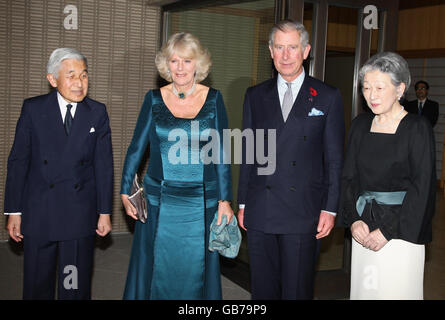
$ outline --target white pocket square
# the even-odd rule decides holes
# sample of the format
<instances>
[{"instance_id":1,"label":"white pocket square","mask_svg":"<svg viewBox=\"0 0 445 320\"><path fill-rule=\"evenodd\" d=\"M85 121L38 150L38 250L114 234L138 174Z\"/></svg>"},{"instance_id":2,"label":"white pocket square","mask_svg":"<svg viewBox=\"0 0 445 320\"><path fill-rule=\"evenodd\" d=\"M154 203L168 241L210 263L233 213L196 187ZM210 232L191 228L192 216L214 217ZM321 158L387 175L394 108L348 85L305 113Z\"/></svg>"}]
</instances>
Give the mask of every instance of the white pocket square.
<instances>
[{"instance_id":1,"label":"white pocket square","mask_svg":"<svg viewBox=\"0 0 445 320\"><path fill-rule=\"evenodd\" d=\"M321 116L325 114L321 111L315 108L312 108L310 112L309 111L308 116Z\"/></svg>"},{"instance_id":2,"label":"white pocket square","mask_svg":"<svg viewBox=\"0 0 445 320\"><path fill-rule=\"evenodd\" d=\"M95 130L93 126L90 130L90 134L91 133L95 132Z\"/></svg>"}]
</instances>

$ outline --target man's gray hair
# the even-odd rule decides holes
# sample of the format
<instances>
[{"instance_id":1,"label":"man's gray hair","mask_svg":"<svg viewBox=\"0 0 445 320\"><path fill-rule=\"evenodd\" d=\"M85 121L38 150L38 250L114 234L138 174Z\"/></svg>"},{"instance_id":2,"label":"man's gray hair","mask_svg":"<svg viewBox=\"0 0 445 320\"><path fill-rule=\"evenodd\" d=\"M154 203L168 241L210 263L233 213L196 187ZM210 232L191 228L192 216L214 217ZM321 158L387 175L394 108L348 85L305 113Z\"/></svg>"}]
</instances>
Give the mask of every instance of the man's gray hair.
<instances>
[{"instance_id":1,"label":"man's gray hair","mask_svg":"<svg viewBox=\"0 0 445 320\"><path fill-rule=\"evenodd\" d=\"M275 33L279 30L283 32L287 32L295 30L297 30L299 34L300 38L300 42L302 50L304 51L309 42L309 36L307 31L302 23L295 21L287 19L279 22L274 25L271 30L269 36L269 46L273 48L273 44Z\"/></svg>"},{"instance_id":2,"label":"man's gray hair","mask_svg":"<svg viewBox=\"0 0 445 320\"><path fill-rule=\"evenodd\" d=\"M389 75L394 86L398 87L401 83L405 83L405 89L404 93L407 91L410 85L411 79L409 68L407 61L402 57L398 54L393 52L382 52L373 56L368 60L365 63L361 68L359 72L359 78L361 85L363 85L364 77L366 73L371 72L377 70L381 72Z\"/></svg>"},{"instance_id":3,"label":"man's gray hair","mask_svg":"<svg viewBox=\"0 0 445 320\"><path fill-rule=\"evenodd\" d=\"M87 60L85 56L77 50L70 48L59 48L54 50L50 56L47 66L47 74L53 74L54 78L58 78L58 72L61 64L63 60L68 59L72 59L81 60L85 62L86 67L88 67Z\"/></svg>"}]
</instances>

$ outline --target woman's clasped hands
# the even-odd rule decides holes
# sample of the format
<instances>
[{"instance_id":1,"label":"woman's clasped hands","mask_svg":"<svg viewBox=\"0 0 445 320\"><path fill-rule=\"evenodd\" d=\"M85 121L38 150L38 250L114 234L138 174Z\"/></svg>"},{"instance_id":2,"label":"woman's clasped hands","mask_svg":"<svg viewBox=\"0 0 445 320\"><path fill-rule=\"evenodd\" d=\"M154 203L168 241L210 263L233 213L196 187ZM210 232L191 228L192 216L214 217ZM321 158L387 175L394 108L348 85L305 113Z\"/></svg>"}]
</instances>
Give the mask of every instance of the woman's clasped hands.
<instances>
[{"instance_id":1,"label":"woman's clasped hands","mask_svg":"<svg viewBox=\"0 0 445 320\"><path fill-rule=\"evenodd\" d=\"M351 227L351 232L354 239L364 247L374 251L378 251L386 245L388 241L379 229L373 230L375 231L370 232L367 224L360 220L353 223Z\"/></svg>"}]
</instances>

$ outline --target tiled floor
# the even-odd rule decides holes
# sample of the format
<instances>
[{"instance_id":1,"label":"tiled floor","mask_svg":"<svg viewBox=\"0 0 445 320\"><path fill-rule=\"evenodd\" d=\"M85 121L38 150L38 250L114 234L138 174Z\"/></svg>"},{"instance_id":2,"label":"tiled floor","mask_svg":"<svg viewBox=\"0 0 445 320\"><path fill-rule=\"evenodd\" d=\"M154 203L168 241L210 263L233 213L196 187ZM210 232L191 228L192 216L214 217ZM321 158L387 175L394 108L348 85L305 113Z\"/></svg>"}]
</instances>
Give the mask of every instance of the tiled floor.
<instances>
[{"instance_id":1,"label":"tiled floor","mask_svg":"<svg viewBox=\"0 0 445 320\"><path fill-rule=\"evenodd\" d=\"M102 300L118 300L122 298L129 258L132 238L132 234L114 234L103 240L98 240L95 252L95 260L92 291L93 299ZM315 299L348 299L349 293L349 279L348 274L341 270L343 263L344 229L334 229L330 236L322 243L315 288ZM425 299L445 299L445 200L442 192L438 192L437 197L436 213L433 224L433 242L426 247L425 281ZM22 291L23 250L21 246L10 242L0 242L0 300L21 299ZM230 260L223 260L221 265L222 273L223 299L240 300L250 299L248 273L247 265Z\"/></svg>"},{"instance_id":2,"label":"tiled floor","mask_svg":"<svg viewBox=\"0 0 445 320\"><path fill-rule=\"evenodd\" d=\"M108 238L106 243L98 241L96 245L92 289L92 298L96 300L118 300L122 299L129 259L132 239L132 234L115 234ZM8 242L2 242L0 245L0 300L10 300L21 299L22 295L23 267L23 251L22 247ZM246 300L250 299L250 293L222 275L223 299L240 300Z\"/></svg>"}]
</instances>

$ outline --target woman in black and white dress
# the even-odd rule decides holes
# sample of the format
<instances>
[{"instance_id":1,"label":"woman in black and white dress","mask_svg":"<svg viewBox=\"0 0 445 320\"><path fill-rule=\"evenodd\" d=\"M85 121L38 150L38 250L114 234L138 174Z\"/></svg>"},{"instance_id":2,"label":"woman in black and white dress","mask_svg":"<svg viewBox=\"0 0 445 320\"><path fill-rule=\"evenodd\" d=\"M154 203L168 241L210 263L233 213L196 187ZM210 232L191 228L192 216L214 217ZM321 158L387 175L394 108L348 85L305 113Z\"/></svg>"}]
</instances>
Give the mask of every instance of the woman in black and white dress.
<instances>
[{"instance_id":1,"label":"woman in black and white dress","mask_svg":"<svg viewBox=\"0 0 445 320\"><path fill-rule=\"evenodd\" d=\"M425 248L424 244L432 240L432 217L434 213L436 177L435 172L435 149L432 129L428 121L420 116L407 113L399 101L409 87L410 75L407 62L396 53L384 52L371 57L360 70L360 79L363 94L372 113L361 114L353 120L350 131L342 178L342 192L339 216L341 225L351 228L352 238L351 285L350 299L423 299L423 281Z\"/></svg>"}]
</instances>

